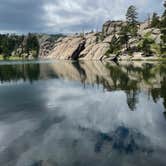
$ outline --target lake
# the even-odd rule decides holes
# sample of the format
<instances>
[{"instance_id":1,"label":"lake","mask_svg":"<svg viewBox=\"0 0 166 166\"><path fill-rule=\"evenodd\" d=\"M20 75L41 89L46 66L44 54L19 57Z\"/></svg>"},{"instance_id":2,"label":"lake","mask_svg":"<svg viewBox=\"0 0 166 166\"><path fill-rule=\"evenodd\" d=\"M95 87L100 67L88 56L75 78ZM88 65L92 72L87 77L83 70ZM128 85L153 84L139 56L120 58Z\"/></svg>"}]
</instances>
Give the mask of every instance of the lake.
<instances>
[{"instance_id":1,"label":"lake","mask_svg":"<svg viewBox=\"0 0 166 166\"><path fill-rule=\"evenodd\" d=\"M147 165L156 166L166 166L166 67L166 63L162 62L118 62L120 63L93 61L82 61L78 62L70 61L32 61L19 62L0 61L0 166L143 166Z\"/></svg>"}]
</instances>

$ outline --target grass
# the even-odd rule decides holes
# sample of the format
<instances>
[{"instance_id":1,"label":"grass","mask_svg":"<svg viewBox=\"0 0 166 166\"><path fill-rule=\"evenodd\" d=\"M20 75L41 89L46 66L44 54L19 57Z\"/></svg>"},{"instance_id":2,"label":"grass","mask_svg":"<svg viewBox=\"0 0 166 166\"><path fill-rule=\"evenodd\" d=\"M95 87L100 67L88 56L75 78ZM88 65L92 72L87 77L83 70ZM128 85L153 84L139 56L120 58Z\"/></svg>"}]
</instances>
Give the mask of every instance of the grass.
<instances>
[{"instance_id":1,"label":"grass","mask_svg":"<svg viewBox=\"0 0 166 166\"><path fill-rule=\"evenodd\" d=\"M9 60L23 60L23 58L22 57L12 56L7 59Z\"/></svg>"},{"instance_id":2,"label":"grass","mask_svg":"<svg viewBox=\"0 0 166 166\"><path fill-rule=\"evenodd\" d=\"M0 56L0 60L4 60L3 56L1 54Z\"/></svg>"},{"instance_id":3,"label":"grass","mask_svg":"<svg viewBox=\"0 0 166 166\"><path fill-rule=\"evenodd\" d=\"M21 57L17 56L12 56L8 57L5 59L4 60L4 56L2 55L0 55L0 61L5 60L11 60L11 61L18 60L25 60Z\"/></svg>"},{"instance_id":4,"label":"grass","mask_svg":"<svg viewBox=\"0 0 166 166\"><path fill-rule=\"evenodd\" d=\"M161 55L160 47L161 46L155 43L154 42L151 46L152 49L155 53L156 54L159 56Z\"/></svg>"}]
</instances>

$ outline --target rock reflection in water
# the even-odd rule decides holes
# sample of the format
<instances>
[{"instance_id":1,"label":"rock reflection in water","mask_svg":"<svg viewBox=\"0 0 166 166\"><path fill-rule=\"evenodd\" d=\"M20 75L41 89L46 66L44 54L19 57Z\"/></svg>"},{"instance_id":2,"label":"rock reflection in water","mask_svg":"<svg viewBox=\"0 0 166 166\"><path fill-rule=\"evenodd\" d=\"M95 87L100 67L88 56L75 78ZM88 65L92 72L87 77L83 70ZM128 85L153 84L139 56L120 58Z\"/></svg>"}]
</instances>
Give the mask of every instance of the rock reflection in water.
<instances>
[{"instance_id":1,"label":"rock reflection in water","mask_svg":"<svg viewBox=\"0 0 166 166\"><path fill-rule=\"evenodd\" d=\"M87 166L92 165L99 166L118 165L139 166L150 165L154 166L158 165L165 166L166 164L165 156L166 150L165 142L166 132L165 128L166 124L165 114L166 104L166 65L163 63L139 63L121 63L117 64L110 62L87 62L57 61L54 63L40 63L0 65L0 81L1 79L0 92L0 165L5 166L71 166L75 165L80 166Z\"/></svg>"}]
</instances>

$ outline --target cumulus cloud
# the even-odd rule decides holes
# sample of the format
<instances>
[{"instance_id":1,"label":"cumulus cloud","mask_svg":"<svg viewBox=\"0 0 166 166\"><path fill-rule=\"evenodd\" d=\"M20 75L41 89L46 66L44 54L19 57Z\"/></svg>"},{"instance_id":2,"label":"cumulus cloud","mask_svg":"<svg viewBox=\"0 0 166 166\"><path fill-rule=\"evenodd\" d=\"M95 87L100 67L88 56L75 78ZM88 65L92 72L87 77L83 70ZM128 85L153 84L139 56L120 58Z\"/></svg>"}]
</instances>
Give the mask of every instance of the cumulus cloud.
<instances>
[{"instance_id":1,"label":"cumulus cloud","mask_svg":"<svg viewBox=\"0 0 166 166\"><path fill-rule=\"evenodd\" d=\"M63 33L74 32L78 32L84 30L88 31L93 29L100 28L103 22L109 19L116 20L125 19L125 13L128 6L132 4L137 7L140 14L140 19L145 19L148 13L152 13L154 11L160 13L162 12L162 4L163 0L115 0L95 0L97 1L89 0L77 0L73 1L69 0L40 0L36 1L32 0L1 0L0 13L0 32L19 32L23 33L30 32Z\"/></svg>"}]
</instances>

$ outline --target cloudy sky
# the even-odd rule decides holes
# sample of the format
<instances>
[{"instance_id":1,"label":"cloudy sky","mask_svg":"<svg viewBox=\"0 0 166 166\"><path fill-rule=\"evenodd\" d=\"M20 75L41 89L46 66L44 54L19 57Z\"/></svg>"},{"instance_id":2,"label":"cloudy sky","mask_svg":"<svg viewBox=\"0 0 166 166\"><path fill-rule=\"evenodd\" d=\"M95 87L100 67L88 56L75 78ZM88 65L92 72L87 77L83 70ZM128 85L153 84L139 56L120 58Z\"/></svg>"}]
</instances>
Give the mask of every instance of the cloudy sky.
<instances>
[{"instance_id":1,"label":"cloudy sky","mask_svg":"<svg viewBox=\"0 0 166 166\"><path fill-rule=\"evenodd\" d=\"M0 32L3 33L9 32L22 33L32 32L51 33L65 33L78 32L84 30L88 31L89 30L96 29L96 26L100 28L104 21L109 20L124 19L127 7L132 4L136 6L138 10L139 14L139 18L142 20L146 18L148 13L157 12L162 13L163 9L162 4L164 0L1 0L0 9Z\"/></svg>"}]
</instances>

